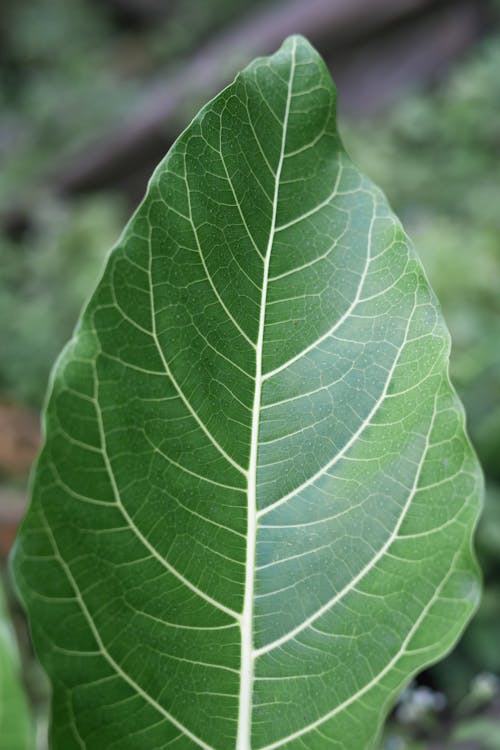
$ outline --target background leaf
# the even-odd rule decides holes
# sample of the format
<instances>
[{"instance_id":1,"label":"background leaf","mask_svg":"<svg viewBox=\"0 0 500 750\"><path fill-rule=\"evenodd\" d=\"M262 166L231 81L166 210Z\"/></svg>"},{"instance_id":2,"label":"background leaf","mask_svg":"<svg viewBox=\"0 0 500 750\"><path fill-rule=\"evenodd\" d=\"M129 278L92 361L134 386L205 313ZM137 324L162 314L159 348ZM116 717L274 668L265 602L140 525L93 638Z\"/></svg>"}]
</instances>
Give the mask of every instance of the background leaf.
<instances>
[{"instance_id":1,"label":"background leaf","mask_svg":"<svg viewBox=\"0 0 500 750\"><path fill-rule=\"evenodd\" d=\"M16 576L31 618L34 642L54 686L52 743L55 748L102 747L304 748L342 747L357 750L373 745L386 710L411 675L449 650L478 602L477 572L469 550L481 492L481 474L464 432L462 410L447 378L449 337L418 260L382 193L354 167L339 142L335 121L335 92L323 62L305 40L294 36L274 56L257 60L195 118L154 174L145 199L111 255L101 281L55 371L46 414L46 442L36 470L32 505L19 537L15 557Z\"/></svg>"},{"instance_id":2,"label":"background leaf","mask_svg":"<svg viewBox=\"0 0 500 750\"><path fill-rule=\"evenodd\" d=\"M14 632L9 619L3 588L0 580L0 748L7 750L30 750L33 746L33 737L31 721L28 713L27 702L19 680L20 670L20 665Z\"/></svg>"}]
</instances>

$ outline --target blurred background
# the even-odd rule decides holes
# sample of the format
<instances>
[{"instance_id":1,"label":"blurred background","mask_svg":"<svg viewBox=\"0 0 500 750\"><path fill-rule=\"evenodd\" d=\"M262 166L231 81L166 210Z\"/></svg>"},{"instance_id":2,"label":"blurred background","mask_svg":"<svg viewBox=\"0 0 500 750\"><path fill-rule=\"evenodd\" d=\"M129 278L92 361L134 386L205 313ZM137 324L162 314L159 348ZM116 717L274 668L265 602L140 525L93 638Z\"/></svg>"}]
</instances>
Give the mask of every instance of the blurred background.
<instances>
[{"instance_id":1,"label":"blurred background","mask_svg":"<svg viewBox=\"0 0 500 750\"><path fill-rule=\"evenodd\" d=\"M46 749L47 684L32 655L23 616L14 599L7 573L7 555L26 502L28 473L39 443L39 414L51 365L70 334L83 302L92 289L105 256L144 191L149 174L194 113L255 55L273 52L289 33L303 32L325 57L338 86L340 127L348 150L359 166L384 189L412 237L442 306L453 337L451 375L467 410L469 431L488 480L485 509L477 534L477 550L484 573L484 596L479 610L456 650L437 666L423 673L401 697L387 724L382 746L388 750L500 750L500 3L492 0L135 0L1 0L0 19L0 579L0 695L3 674L18 672L19 684L0 700L9 700L9 716L29 726L20 741L0 730L0 750Z\"/></svg>"}]
</instances>

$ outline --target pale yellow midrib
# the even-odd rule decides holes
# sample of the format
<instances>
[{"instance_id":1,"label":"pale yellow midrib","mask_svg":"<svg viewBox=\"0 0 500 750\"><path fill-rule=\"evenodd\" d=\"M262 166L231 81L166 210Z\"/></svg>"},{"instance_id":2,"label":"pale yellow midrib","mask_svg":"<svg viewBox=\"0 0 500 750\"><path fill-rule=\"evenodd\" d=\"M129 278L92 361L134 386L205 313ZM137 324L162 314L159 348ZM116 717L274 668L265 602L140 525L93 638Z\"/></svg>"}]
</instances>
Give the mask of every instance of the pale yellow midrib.
<instances>
[{"instance_id":1,"label":"pale yellow midrib","mask_svg":"<svg viewBox=\"0 0 500 750\"><path fill-rule=\"evenodd\" d=\"M254 582L257 530L257 506L256 485L258 442L260 419L260 408L262 384L262 354L270 258L275 233L280 177L283 164L295 66L295 57L296 43L294 39L292 51L292 58L283 126L283 132L280 156L276 172L273 205L273 211L268 243L264 260L263 279L258 334L256 347L255 387L252 417L251 440L247 492L248 509L245 589L243 612L240 622L241 632L241 665L238 726L236 750L251 750L252 706L252 699L254 676L253 619Z\"/></svg>"}]
</instances>

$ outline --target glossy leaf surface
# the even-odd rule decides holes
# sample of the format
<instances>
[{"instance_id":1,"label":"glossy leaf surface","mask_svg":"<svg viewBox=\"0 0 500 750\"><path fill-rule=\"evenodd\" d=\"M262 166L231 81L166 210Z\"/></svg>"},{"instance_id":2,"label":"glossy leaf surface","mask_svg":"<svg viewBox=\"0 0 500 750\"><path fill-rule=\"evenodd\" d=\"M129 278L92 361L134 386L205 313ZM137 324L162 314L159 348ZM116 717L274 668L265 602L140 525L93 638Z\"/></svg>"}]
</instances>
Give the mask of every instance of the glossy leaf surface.
<instances>
[{"instance_id":1,"label":"glossy leaf surface","mask_svg":"<svg viewBox=\"0 0 500 750\"><path fill-rule=\"evenodd\" d=\"M477 573L469 549L482 486L479 469L464 432L462 411L447 377L449 338L435 300L411 245L381 192L348 160L335 127L335 91L323 62L305 40L293 36L273 57L256 60L196 116L155 172L145 198L110 257L100 283L55 371L46 412L46 441L34 478L33 501L18 541L14 568L29 612L36 648L54 684L52 738L53 748L256 750L360 750L371 747L392 700L412 674L450 649L474 609L478 595Z\"/></svg>"}]
</instances>

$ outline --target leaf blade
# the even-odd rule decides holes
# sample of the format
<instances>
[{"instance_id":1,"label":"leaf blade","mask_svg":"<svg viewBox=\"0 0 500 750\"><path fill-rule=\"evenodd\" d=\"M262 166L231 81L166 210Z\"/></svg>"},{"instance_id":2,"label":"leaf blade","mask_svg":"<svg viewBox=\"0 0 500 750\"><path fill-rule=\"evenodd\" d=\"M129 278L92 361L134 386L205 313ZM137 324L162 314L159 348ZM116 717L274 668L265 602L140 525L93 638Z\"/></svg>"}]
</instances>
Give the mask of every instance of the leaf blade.
<instances>
[{"instance_id":1,"label":"leaf blade","mask_svg":"<svg viewBox=\"0 0 500 750\"><path fill-rule=\"evenodd\" d=\"M449 337L418 260L381 192L351 164L340 143L335 124L335 92L324 64L304 39L293 37L271 58L258 59L199 113L156 171L144 200L112 254L97 289L55 371L46 416L46 439L35 477L33 502L17 543L16 576L30 612L35 643L54 684L54 708L63 719L53 730L53 747L131 747L276 748L370 747L386 703L413 673L449 647L475 607L478 583L469 549L482 479L464 431L463 414L447 377ZM50 632L58 651L50 652L45 632Z\"/></svg>"}]
</instances>

